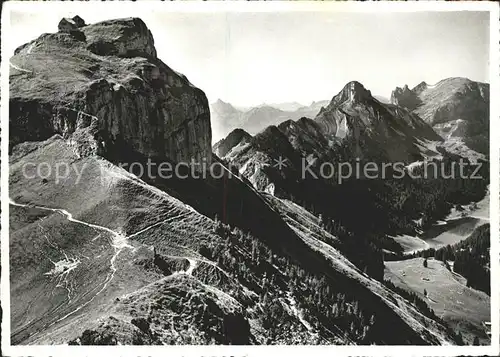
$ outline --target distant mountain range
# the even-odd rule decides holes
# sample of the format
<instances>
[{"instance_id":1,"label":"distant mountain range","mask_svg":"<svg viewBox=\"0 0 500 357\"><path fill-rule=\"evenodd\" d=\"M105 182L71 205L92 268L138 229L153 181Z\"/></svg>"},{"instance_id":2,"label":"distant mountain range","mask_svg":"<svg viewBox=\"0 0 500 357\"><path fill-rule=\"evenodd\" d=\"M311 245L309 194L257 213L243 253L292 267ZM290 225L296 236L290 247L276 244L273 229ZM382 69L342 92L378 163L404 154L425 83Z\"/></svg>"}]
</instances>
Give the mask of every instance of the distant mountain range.
<instances>
[{"instance_id":1,"label":"distant mountain range","mask_svg":"<svg viewBox=\"0 0 500 357\"><path fill-rule=\"evenodd\" d=\"M302 104L297 102L283 102L281 103L263 103L257 107L264 107L266 106L273 107L280 110L284 111L288 111L292 112L297 110L301 108L306 106Z\"/></svg>"},{"instance_id":2,"label":"distant mountain range","mask_svg":"<svg viewBox=\"0 0 500 357\"><path fill-rule=\"evenodd\" d=\"M313 101L310 105L303 105L297 102L269 103L265 103L252 107L238 107L219 99L215 102L210 104L213 135L213 141L215 142L226 136L233 130L237 128L243 129L251 134L255 134L269 125L276 125L287 119L296 120L302 117L314 118L319 112L321 108L327 106L330 102L330 100ZM390 103L390 99L376 95L374 97L383 103Z\"/></svg>"}]
</instances>

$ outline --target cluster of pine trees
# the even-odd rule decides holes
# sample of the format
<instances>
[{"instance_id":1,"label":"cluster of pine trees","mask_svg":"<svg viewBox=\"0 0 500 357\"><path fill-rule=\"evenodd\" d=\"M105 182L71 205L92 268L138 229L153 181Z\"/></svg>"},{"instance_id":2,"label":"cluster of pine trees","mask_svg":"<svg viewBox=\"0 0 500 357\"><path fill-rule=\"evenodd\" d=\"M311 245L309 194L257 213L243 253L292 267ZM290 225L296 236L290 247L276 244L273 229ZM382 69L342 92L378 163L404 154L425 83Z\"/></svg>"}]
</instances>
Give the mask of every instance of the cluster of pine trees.
<instances>
[{"instance_id":1,"label":"cluster of pine trees","mask_svg":"<svg viewBox=\"0 0 500 357\"><path fill-rule=\"evenodd\" d=\"M367 309L361 308L359 303L354 297L347 295L343 292L333 290L323 277L322 279L309 275L299 278L298 274L302 273L300 270L294 269L292 275L292 281L296 281L290 287L295 299L299 301L299 307L306 310L315 316L317 325L321 324L330 328L335 329L334 333L340 330L348 332L348 337L358 344L369 344L371 337L370 335L375 327L376 318L374 313ZM305 279L306 284L300 284L301 279Z\"/></svg>"}]
</instances>

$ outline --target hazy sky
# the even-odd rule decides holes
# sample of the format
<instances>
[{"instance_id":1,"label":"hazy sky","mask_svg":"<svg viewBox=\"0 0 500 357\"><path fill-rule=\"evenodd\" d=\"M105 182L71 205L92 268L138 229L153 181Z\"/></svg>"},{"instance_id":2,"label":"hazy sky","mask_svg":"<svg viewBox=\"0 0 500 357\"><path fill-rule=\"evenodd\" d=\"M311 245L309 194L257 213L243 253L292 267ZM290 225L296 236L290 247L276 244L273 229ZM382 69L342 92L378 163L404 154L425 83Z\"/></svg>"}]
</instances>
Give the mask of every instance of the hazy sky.
<instances>
[{"instance_id":1,"label":"hazy sky","mask_svg":"<svg viewBox=\"0 0 500 357\"><path fill-rule=\"evenodd\" d=\"M79 15L88 23L114 18L140 16L152 31L159 58L172 68L185 74L193 84L204 90L211 102L219 98L237 105L246 106L275 102L296 101L306 105L315 100L331 99L348 81L358 80L375 94L388 97L395 87L407 84L411 87L423 81L432 84L447 77L461 76L480 81L488 82L489 12L434 12L378 14L368 13L308 12L270 13L194 13L142 12L136 11L124 10L120 12L78 11ZM45 32L56 32L60 17L76 15L68 12L51 12L12 13L11 25L15 34L10 45L12 50Z\"/></svg>"}]
</instances>

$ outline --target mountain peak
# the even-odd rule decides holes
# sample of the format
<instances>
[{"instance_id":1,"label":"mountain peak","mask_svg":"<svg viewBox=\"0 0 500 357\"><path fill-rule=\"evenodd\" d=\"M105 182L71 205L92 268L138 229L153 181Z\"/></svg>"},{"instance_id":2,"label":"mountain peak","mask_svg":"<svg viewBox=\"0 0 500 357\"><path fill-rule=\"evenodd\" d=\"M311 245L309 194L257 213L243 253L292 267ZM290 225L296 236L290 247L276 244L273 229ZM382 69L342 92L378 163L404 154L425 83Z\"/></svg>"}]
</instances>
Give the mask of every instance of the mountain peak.
<instances>
[{"instance_id":1,"label":"mountain peak","mask_svg":"<svg viewBox=\"0 0 500 357\"><path fill-rule=\"evenodd\" d=\"M232 104L229 103L224 101L219 98L214 102L211 104L212 106L221 107L233 108Z\"/></svg>"},{"instance_id":2,"label":"mountain peak","mask_svg":"<svg viewBox=\"0 0 500 357\"><path fill-rule=\"evenodd\" d=\"M364 87L360 82L356 81L351 81L345 85L343 89L333 98L332 102L336 105L348 101L353 102L357 102L364 101L368 99L372 98L371 92Z\"/></svg>"},{"instance_id":3,"label":"mountain peak","mask_svg":"<svg viewBox=\"0 0 500 357\"><path fill-rule=\"evenodd\" d=\"M327 107L320 111L315 120L320 126L327 137L332 138L334 142L345 142L354 157L371 156L383 157L388 160L410 161L421 154L414 144L418 138L435 141L440 139L430 126L414 115L410 115L407 111L401 110L394 106L382 104L372 96L370 91L357 81L353 81L346 84L340 93L335 96ZM414 93L407 86L397 88L396 93L410 94ZM396 98L400 98L399 94Z\"/></svg>"}]
</instances>

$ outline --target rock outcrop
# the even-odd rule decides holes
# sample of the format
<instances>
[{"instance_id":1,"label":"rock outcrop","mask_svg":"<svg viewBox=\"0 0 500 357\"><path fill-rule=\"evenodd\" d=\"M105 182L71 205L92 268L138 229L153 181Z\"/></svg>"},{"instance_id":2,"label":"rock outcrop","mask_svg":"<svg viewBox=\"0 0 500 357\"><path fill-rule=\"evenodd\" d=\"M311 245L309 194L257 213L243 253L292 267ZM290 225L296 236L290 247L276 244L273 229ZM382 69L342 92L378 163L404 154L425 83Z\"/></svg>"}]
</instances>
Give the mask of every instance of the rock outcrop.
<instances>
[{"instance_id":1,"label":"rock outcrop","mask_svg":"<svg viewBox=\"0 0 500 357\"><path fill-rule=\"evenodd\" d=\"M45 140L55 134L60 134L70 140L82 131L95 140L91 147L76 147L82 153L91 153L118 160L126 160L131 153L144 157L164 158L174 161L211 160L211 131L209 106L204 92L193 86L184 75L177 73L157 58L152 35L143 21L137 18L112 20L85 26L82 18L61 20L59 33L45 34L16 50L10 62L16 66L10 69L10 147L20 142ZM75 31L81 32L85 36L75 36Z\"/></svg>"},{"instance_id":2,"label":"rock outcrop","mask_svg":"<svg viewBox=\"0 0 500 357\"><path fill-rule=\"evenodd\" d=\"M412 110L422 103L418 97L417 93L409 89L410 88L406 85L402 88L398 87L392 92L390 100L392 104L407 108L408 110Z\"/></svg>"}]
</instances>

